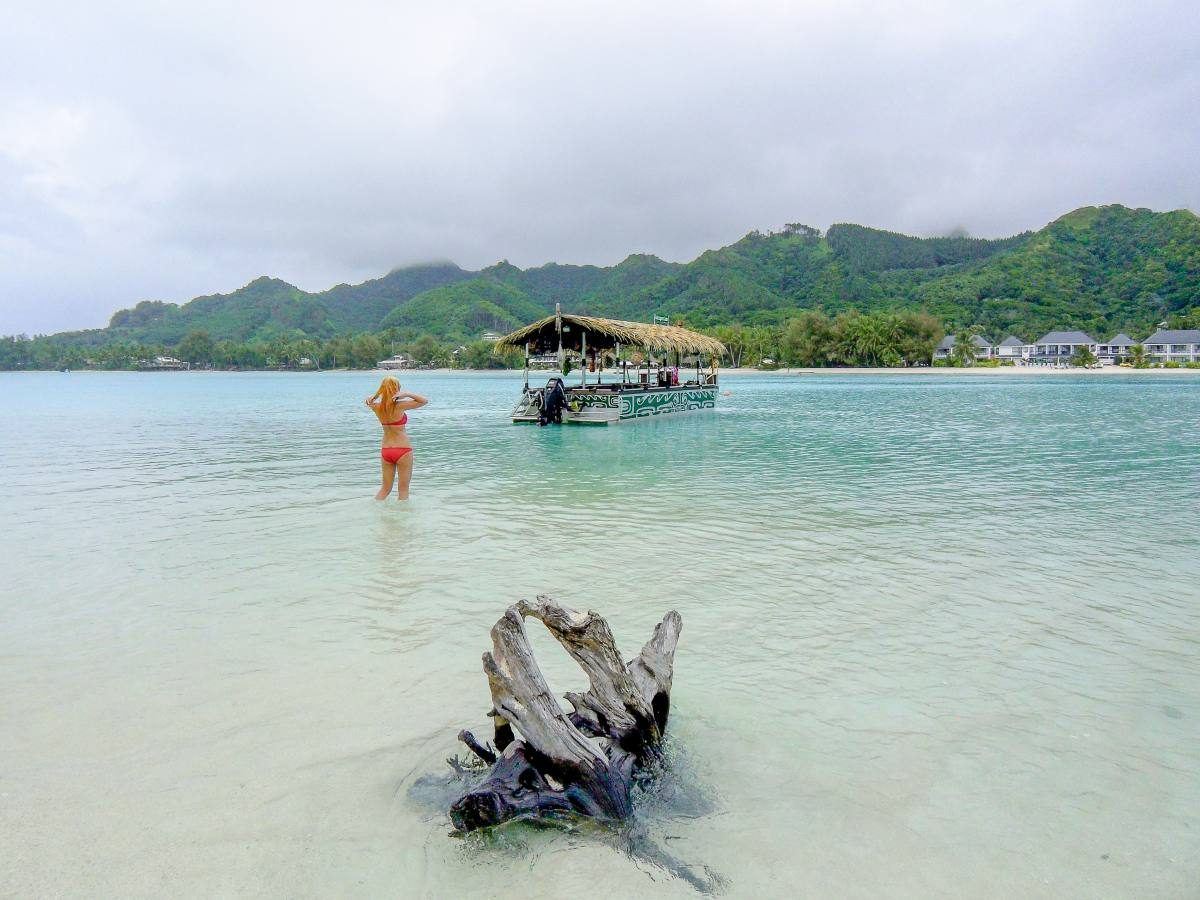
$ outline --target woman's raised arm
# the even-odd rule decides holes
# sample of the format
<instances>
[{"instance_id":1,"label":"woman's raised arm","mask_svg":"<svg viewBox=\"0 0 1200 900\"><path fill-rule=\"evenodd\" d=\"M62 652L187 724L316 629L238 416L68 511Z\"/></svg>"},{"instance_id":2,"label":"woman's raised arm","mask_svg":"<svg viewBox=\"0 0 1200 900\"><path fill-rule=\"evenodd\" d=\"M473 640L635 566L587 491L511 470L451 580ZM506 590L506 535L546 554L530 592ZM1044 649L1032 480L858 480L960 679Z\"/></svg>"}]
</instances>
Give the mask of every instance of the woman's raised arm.
<instances>
[{"instance_id":1,"label":"woman's raised arm","mask_svg":"<svg viewBox=\"0 0 1200 900\"><path fill-rule=\"evenodd\" d=\"M397 407L403 410L415 409L426 405L428 402L427 398L411 392L404 392L397 395Z\"/></svg>"}]
</instances>

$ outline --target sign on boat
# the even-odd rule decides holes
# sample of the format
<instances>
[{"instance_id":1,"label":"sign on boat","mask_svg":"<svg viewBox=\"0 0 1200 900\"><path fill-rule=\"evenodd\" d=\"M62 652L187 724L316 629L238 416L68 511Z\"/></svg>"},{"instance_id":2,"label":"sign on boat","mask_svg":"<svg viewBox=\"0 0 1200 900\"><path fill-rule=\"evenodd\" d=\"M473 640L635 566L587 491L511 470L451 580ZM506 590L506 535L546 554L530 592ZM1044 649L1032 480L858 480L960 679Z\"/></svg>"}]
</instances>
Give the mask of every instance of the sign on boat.
<instances>
[{"instance_id":1,"label":"sign on boat","mask_svg":"<svg viewBox=\"0 0 1200 900\"><path fill-rule=\"evenodd\" d=\"M726 349L720 341L682 327L665 324L648 324L562 313L558 305L555 313L499 339L496 348L525 350L525 381L521 397L511 414L514 424L583 424L606 425L667 414L715 408L718 385L717 363ZM530 356L554 353L560 373L566 360L578 358L580 364L577 384L572 374L551 377L544 387L529 387ZM642 361L632 365L622 357L622 349L641 351ZM605 362L614 360L619 370L605 383Z\"/></svg>"}]
</instances>

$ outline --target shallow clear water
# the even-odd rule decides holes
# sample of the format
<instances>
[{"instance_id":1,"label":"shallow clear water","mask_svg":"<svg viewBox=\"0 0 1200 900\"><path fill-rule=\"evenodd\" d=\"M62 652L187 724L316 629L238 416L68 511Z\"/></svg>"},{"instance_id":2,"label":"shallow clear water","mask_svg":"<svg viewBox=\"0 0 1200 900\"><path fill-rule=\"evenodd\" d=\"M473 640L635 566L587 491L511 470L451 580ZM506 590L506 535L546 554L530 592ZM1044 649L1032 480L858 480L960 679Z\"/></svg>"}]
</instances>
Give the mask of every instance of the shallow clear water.
<instances>
[{"instance_id":1,"label":"shallow clear water","mask_svg":"<svg viewBox=\"0 0 1200 900\"><path fill-rule=\"evenodd\" d=\"M361 404L377 375L109 374L0 375L0 712L0 895L74 895L697 896L679 870L720 879L727 896L1197 896L1200 881L1200 380L1189 378L730 377L719 410L604 430L512 427L506 419L520 375L409 375L408 385L434 401L411 417L416 459L412 502L376 504L378 426ZM539 592L606 614L626 655L632 655L668 607L683 614L670 728L675 771L660 797L644 801L645 841L675 857L669 867L605 834L511 828L490 839L453 839L431 775L443 776L460 727L486 730L487 686L478 663L491 625L509 602ZM580 688L583 677L547 636L533 635L557 689Z\"/></svg>"}]
</instances>

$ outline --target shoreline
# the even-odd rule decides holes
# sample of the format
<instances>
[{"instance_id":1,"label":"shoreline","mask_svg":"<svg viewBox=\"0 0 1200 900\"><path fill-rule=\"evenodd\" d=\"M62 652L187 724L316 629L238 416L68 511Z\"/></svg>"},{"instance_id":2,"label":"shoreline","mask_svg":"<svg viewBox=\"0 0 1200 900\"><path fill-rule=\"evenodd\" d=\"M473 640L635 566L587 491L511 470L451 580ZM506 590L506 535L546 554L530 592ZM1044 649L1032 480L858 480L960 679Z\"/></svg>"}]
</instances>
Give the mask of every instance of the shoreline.
<instances>
[{"instance_id":1,"label":"shoreline","mask_svg":"<svg viewBox=\"0 0 1200 900\"><path fill-rule=\"evenodd\" d=\"M1200 375L1200 369L1169 369L1155 368L1137 369L1115 366L1107 366L1094 369L1033 366L1013 367L911 367L907 368L877 367L796 367L767 370L750 367L741 368L719 367L718 374L719 378L745 376L752 377L845 376L946 376L1001 377L1014 376L1065 377L1093 375L1113 376L1128 375L1135 376ZM387 370L335 370L340 371L400 371L409 376L422 373L444 375L510 372L519 376L523 370L448 369L433 369ZM531 381L540 376L551 377L553 370L532 370L530 374ZM578 369L565 378L569 386L572 376L578 379ZM619 376L619 372L605 370L604 377Z\"/></svg>"},{"instance_id":2,"label":"shoreline","mask_svg":"<svg viewBox=\"0 0 1200 900\"><path fill-rule=\"evenodd\" d=\"M750 367L739 368L719 367L719 377L878 376L952 376L991 377L1030 376L1044 377L1113 376L1153 376L1200 375L1200 368L1138 368L1107 366L1093 369L1034 366L1010 367L785 367L767 370ZM141 374L281 374L285 375L358 374L373 374L384 372L406 377L423 374L445 375L511 374L517 376L522 374L522 369L453 369L449 368L373 369L181 369L177 370L97 369L71 369L65 374L116 373ZM5 369L1 374L57 373L57 369ZM531 370L530 379L551 377L553 370ZM605 370L605 378L618 377L619 371ZM567 382L579 375L576 370L566 377Z\"/></svg>"},{"instance_id":3,"label":"shoreline","mask_svg":"<svg viewBox=\"0 0 1200 900\"><path fill-rule=\"evenodd\" d=\"M1108 366L1093 369L1079 368L1057 368L1045 366L1004 366L1000 367L950 367L870 368L866 367L792 368L782 368L775 370L719 369L720 376L741 374L806 376L813 375L891 375L896 376L915 375L919 376L958 375L981 377L1033 376L1048 377L1066 377L1092 375L1113 376L1130 375L1134 376L1151 375L1200 374L1200 369L1177 368L1173 369L1154 368L1136 369L1130 367Z\"/></svg>"}]
</instances>

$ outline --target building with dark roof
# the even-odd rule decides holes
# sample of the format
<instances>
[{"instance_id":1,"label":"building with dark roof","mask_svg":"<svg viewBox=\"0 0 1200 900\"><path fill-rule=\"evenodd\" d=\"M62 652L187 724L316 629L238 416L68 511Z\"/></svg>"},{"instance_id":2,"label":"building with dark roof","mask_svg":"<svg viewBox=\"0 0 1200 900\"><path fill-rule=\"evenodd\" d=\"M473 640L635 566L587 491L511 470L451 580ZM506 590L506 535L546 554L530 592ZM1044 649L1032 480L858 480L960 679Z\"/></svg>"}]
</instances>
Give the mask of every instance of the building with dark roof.
<instances>
[{"instance_id":1,"label":"building with dark roof","mask_svg":"<svg viewBox=\"0 0 1200 900\"><path fill-rule=\"evenodd\" d=\"M1027 359L1032 350L1032 345L1027 345L1020 339L1010 334L995 347L995 355L998 359L1015 361Z\"/></svg>"},{"instance_id":2,"label":"building with dark roof","mask_svg":"<svg viewBox=\"0 0 1200 900\"><path fill-rule=\"evenodd\" d=\"M1129 357L1130 348L1138 343L1124 333L1119 333L1105 343L1099 344L1096 354L1102 363L1109 364L1117 363Z\"/></svg>"},{"instance_id":3,"label":"building with dark roof","mask_svg":"<svg viewBox=\"0 0 1200 900\"><path fill-rule=\"evenodd\" d=\"M938 345L934 352L934 360L947 359L951 356L957 338L953 335L946 335ZM993 354L993 347L987 340L978 335L973 335L971 340L976 349L975 355L977 359L989 359Z\"/></svg>"},{"instance_id":4,"label":"building with dark roof","mask_svg":"<svg viewBox=\"0 0 1200 900\"><path fill-rule=\"evenodd\" d=\"M1200 361L1200 329L1171 330L1167 329L1159 329L1143 342L1148 358L1158 362L1185 362Z\"/></svg>"},{"instance_id":5,"label":"building with dark roof","mask_svg":"<svg viewBox=\"0 0 1200 900\"><path fill-rule=\"evenodd\" d=\"M1044 365L1069 365L1069 360L1082 348L1086 348L1095 355L1098 343L1089 335L1080 331L1054 331L1046 334L1035 342L1033 352L1030 356L1031 361Z\"/></svg>"}]
</instances>

